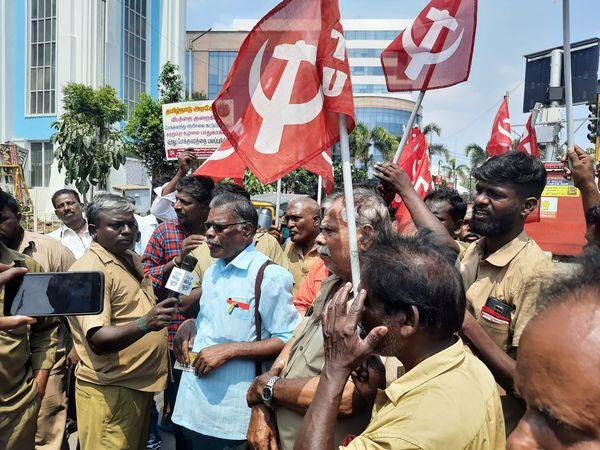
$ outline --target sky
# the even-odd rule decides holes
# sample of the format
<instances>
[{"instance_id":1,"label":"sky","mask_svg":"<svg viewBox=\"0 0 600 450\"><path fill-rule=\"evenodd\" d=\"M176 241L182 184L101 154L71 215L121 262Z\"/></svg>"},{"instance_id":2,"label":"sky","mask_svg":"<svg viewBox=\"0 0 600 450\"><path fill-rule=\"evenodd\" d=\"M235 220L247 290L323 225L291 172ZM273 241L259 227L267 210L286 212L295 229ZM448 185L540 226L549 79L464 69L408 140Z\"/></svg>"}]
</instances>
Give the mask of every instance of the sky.
<instances>
[{"instance_id":1,"label":"sky","mask_svg":"<svg viewBox=\"0 0 600 450\"><path fill-rule=\"evenodd\" d=\"M493 121L503 96L507 91L511 91L509 106L514 131L520 133L529 115L522 114L525 70L525 61L523 55L562 45L562 2L558 0L479 0L478 25L471 73L468 81L456 86L427 93L423 104L423 123L436 122L442 129L441 137L433 140L445 144L460 163L467 163L463 148L472 142L484 146L490 138ZM234 18L259 19L279 2L274 0L187 0L187 30L195 30L230 25ZM410 19L416 17L427 3L427 0L339 0L342 19L383 19L387 18ZM600 36L600 0L571 0L571 43ZM587 128L585 124L575 136L576 143L588 147ZM585 106L575 107L574 118L587 117L588 111ZM566 140L566 131L562 132L562 141Z\"/></svg>"}]
</instances>

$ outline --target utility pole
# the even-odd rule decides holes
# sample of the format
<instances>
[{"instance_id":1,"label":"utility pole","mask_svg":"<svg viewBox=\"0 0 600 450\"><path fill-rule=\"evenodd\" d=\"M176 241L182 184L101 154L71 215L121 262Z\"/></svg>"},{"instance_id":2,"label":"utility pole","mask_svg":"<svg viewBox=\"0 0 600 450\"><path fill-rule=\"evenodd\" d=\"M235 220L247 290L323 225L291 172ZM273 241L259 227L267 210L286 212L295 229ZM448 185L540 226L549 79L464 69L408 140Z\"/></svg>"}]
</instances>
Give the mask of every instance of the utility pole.
<instances>
[{"instance_id":1,"label":"utility pole","mask_svg":"<svg viewBox=\"0 0 600 450\"><path fill-rule=\"evenodd\" d=\"M193 88L192 74L193 56L193 46L194 42L202 37L211 31L212 31L212 27L211 27L193 39L189 39L188 56L188 99L192 100Z\"/></svg>"}]
</instances>

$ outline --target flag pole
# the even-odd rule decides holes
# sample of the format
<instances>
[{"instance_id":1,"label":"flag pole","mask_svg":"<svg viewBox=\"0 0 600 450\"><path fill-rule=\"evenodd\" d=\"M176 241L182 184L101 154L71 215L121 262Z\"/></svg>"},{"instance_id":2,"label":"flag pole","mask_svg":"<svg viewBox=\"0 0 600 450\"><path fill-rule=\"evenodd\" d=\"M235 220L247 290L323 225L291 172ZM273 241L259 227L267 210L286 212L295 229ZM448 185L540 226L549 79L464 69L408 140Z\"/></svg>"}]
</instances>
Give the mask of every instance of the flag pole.
<instances>
[{"instance_id":1,"label":"flag pole","mask_svg":"<svg viewBox=\"0 0 600 450\"><path fill-rule=\"evenodd\" d=\"M567 149L574 148L573 110L572 74L571 59L570 36L570 13L569 0L563 0L563 46L564 56L563 60L564 68L565 98L566 114L567 136Z\"/></svg>"},{"instance_id":2,"label":"flag pole","mask_svg":"<svg viewBox=\"0 0 600 450\"><path fill-rule=\"evenodd\" d=\"M348 133L347 130L347 122L345 114L338 113L341 155L342 161L342 169L344 189L346 216L348 226L349 244L351 269L353 289L356 297L358 294L360 279L360 270L358 254L357 234L356 225L355 208L353 194L351 167Z\"/></svg>"},{"instance_id":3,"label":"flag pole","mask_svg":"<svg viewBox=\"0 0 600 450\"><path fill-rule=\"evenodd\" d=\"M281 180L280 178L277 182L276 203L275 216L275 227L279 228L280 222L280 216L281 194Z\"/></svg>"},{"instance_id":4,"label":"flag pole","mask_svg":"<svg viewBox=\"0 0 600 450\"><path fill-rule=\"evenodd\" d=\"M419 93L412 112L407 123L399 145L394 156L392 163L395 165L397 164L410 135L412 129L416 120L417 115L420 108L426 91L422 90Z\"/></svg>"},{"instance_id":5,"label":"flag pole","mask_svg":"<svg viewBox=\"0 0 600 450\"><path fill-rule=\"evenodd\" d=\"M317 196L317 202L319 206L321 205L322 197L322 182L323 180L321 175L318 176Z\"/></svg>"}]
</instances>

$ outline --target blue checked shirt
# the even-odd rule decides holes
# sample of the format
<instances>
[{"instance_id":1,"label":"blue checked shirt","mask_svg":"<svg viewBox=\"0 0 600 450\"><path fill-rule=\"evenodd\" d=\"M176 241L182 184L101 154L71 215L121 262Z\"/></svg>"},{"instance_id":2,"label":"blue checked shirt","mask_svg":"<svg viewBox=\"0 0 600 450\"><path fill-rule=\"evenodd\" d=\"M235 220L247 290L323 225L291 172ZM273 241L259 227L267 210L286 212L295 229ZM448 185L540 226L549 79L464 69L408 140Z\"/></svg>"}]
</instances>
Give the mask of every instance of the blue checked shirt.
<instances>
[{"instance_id":1,"label":"blue checked shirt","mask_svg":"<svg viewBox=\"0 0 600 450\"><path fill-rule=\"evenodd\" d=\"M254 309L255 280L259 269L268 259L251 244L228 265L221 258L208 268L203 278L199 314L196 322L197 332L192 352L197 352L212 345L235 342L252 342L256 340ZM228 440L245 440L251 411L246 402L246 393L255 376L255 364L253 360L233 359L201 378L197 378L194 373L187 372L183 373L172 418L173 422L186 428L202 434ZM292 302L293 277L288 271L276 265L269 265L265 271L259 309L262 320L262 339L278 338L285 342L290 339L295 328L301 319ZM250 308L236 307L228 313L231 303L230 299Z\"/></svg>"}]
</instances>

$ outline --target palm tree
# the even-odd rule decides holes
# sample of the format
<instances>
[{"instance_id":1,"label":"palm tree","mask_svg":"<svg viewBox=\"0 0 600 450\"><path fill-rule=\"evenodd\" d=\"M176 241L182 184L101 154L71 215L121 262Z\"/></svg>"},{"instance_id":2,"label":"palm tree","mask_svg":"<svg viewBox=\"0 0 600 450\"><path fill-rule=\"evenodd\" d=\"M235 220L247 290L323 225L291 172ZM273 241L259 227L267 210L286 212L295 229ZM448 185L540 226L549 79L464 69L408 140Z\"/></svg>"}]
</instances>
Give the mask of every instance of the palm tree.
<instances>
[{"instance_id":1,"label":"palm tree","mask_svg":"<svg viewBox=\"0 0 600 450\"><path fill-rule=\"evenodd\" d=\"M399 143L398 138L394 135L390 133L384 128L380 126L377 126L371 131L370 136L371 141L373 145L382 155L384 160L388 161L392 159L398 147Z\"/></svg>"},{"instance_id":2,"label":"palm tree","mask_svg":"<svg viewBox=\"0 0 600 450\"><path fill-rule=\"evenodd\" d=\"M454 186L456 189L458 178L465 179L467 175L468 166L463 164L457 164L456 158L452 158L447 160L447 165L444 165L442 168L448 171L448 175L450 179L452 179L454 183Z\"/></svg>"},{"instance_id":3,"label":"palm tree","mask_svg":"<svg viewBox=\"0 0 600 450\"><path fill-rule=\"evenodd\" d=\"M474 169L480 166L487 158L487 151L478 144L472 143L465 148L465 152L466 156L470 158L471 169Z\"/></svg>"},{"instance_id":4,"label":"palm tree","mask_svg":"<svg viewBox=\"0 0 600 450\"><path fill-rule=\"evenodd\" d=\"M362 163L365 167L368 166L372 158L370 152L369 152L371 144L371 137L368 129L364 124L360 122L356 124L355 128L349 137L349 146L353 162L358 161Z\"/></svg>"},{"instance_id":5,"label":"palm tree","mask_svg":"<svg viewBox=\"0 0 600 450\"><path fill-rule=\"evenodd\" d=\"M427 136L430 141L432 136L434 134L435 134L439 137L441 134L441 127L436 123L431 122L433 123L429 123L423 127L422 132L423 134Z\"/></svg>"},{"instance_id":6,"label":"palm tree","mask_svg":"<svg viewBox=\"0 0 600 450\"><path fill-rule=\"evenodd\" d=\"M445 145L441 144L430 144L429 147L429 151L430 159L433 155L437 155L444 158L447 161L449 158L449 151Z\"/></svg>"}]
</instances>

